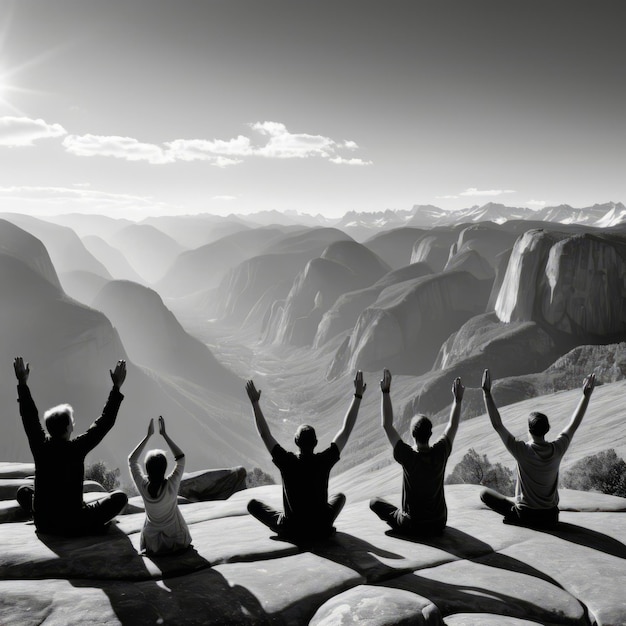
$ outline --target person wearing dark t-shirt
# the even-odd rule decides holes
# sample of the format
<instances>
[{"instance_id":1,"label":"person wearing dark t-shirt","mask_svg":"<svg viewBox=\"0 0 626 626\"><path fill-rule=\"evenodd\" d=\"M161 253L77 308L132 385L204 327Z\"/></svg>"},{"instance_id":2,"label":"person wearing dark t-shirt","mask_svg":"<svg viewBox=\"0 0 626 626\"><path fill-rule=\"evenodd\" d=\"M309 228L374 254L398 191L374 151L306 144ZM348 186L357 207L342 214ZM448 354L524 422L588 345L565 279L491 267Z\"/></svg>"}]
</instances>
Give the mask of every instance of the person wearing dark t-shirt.
<instances>
[{"instance_id":1,"label":"person wearing dark t-shirt","mask_svg":"<svg viewBox=\"0 0 626 626\"><path fill-rule=\"evenodd\" d=\"M488 507L502 515L504 523L547 529L557 527L559 515L559 499L558 488L560 463L584 417L592 393L595 386L595 373L590 375L583 380L583 394L566 428L552 442L546 441L545 436L550 428L548 417L541 412L532 412L528 419L529 441L523 441L515 438L504 426L491 392L491 374L487 368L483 373L482 384L484 402L492 425L507 449L517 462L517 479L514 499L508 498L492 489L486 489L481 492L481 499Z\"/></svg>"},{"instance_id":2,"label":"person wearing dark t-shirt","mask_svg":"<svg viewBox=\"0 0 626 626\"><path fill-rule=\"evenodd\" d=\"M419 536L441 533L447 524L447 509L444 492L444 473L446 465L459 424L464 388L459 377L454 380L452 391L454 399L448 424L442 436L431 447L429 443L432 432L432 423L426 416L420 415L414 417L411 423L411 433L415 441L415 447L408 446L401 438L393 425L393 410L390 396L391 372L385 368L381 382L382 397L381 402L382 425L393 449L394 459L403 467L402 506L398 508L381 498L373 498L370 502L370 508L394 530L403 534Z\"/></svg>"},{"instance_id":3,"label":"person wearing dark t-shirt","mask_svg":"<svg viewBox=\"0 0 626 626\"><path fill-rule=\"evenodd\" d=\"M27 383L30 372L29 364L24 365L22 357L17 357L14 362L14 368L18 383L18 398L20 413L35 464L34 488L24 486L18 489L16 497L21 506L32 514L37 530L42 533L71 536L104 532L107 523L117 515L127 504L127 496L121 491L113 492L95 502L87 504L83 500L84 460L87 454L96 447L113 426L123 397L120 390L126 376L126 362L119 360L114 371L110 371L113 386L102 414L85 433L73 439L70 438L74 428L73 409L67 403L48 410L43 416L48 436L42 428L37 409Z\"/></svg>"},{"instance_id":4,"label":"person wearing dark t-shirt","mask_svg":"<svg viewBox=\"0 0 626 626\"><path fill-rule=\"evenodd\" d=\"M285 450L272 435L259 404L261 393L250 379L245 386L252 405L257 429L276 466L280 469L283 485L283 512L279 511L253 498L248 504L248 512L280 536L298 542L303 542L326 538L334 532L333 522L345 504L345 496L341 493L328 497L329 472L337 462L355 424L363 393L366 389L362 372L358 370L354 382L355 390L353 399L344 420L343 425L328 448L318 453L313 452L318 442L315 431L311 425L302 425L296 430L295 441L299 454Z\"/></svg>"}]
</instances>

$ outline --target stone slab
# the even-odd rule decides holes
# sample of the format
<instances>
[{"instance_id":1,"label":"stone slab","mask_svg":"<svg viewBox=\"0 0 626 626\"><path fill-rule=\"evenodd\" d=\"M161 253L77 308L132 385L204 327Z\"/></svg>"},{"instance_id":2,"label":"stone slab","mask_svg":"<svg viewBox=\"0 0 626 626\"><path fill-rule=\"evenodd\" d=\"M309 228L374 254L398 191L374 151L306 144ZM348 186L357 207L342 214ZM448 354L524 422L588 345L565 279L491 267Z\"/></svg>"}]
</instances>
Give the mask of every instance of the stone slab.
<instances>
[{"instance_id":1,"label":"stone slab","mask_svg":"<svg viewBox=\"0 0 626 626\"><path fill-rule=\"evenodd\" d=\"M542 571L529 567L523 561L493 553L476 561L456 561L395 578L380 584L382 595L386 587L410 591L431 600L439 609L445 620L447 615L458 613L485 613L535 621L543 624L588 625L585 608L575 597L560 587L557 582L544 575Z\"/></svg>"},{"instance_id":2,"label":"stone slab","mask_svg":"<svg viewBox=\"0 0 626 626\"><path fill-rule=\"evenodd\" d=\"M17 478L24 478L33 477L35 473L35 467L34 463L10 462L0 462L0 479Z\"/></svg>"},{"instance_id":3,"label":"stone slab","mask_svg":"<svg viewBox=\"0 0 626 626\"><path fill-rule=\"evenodd\" d=\"M335 596L322 605L316 612L310 622L310 626L351 626L355 624L366 624L368 626L443 626L443 619L437 607L429 600L411 592L401 589L383 589L368 585L360 585Z\"/></svg>"}]
</instances>

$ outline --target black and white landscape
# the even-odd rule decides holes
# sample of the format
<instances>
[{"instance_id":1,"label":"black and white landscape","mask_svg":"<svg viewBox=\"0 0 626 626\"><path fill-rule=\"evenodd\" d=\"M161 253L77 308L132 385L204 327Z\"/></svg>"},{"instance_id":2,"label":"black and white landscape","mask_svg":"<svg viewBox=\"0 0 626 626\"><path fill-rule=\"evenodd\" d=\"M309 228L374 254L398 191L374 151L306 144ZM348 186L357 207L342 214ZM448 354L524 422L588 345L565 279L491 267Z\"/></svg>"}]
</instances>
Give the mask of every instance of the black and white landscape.
<instances>
[{"instance_id":1,"label":"black and white landscape","mask_svg":"<svg viewBox=\"0 0 626 626\"><path fill-rule=\"evenodd\" d=\"M147 0L6 0L0 8L0 559L0 624L257 624L497 626L530 624L625 625L622 581L626 573L625 501L626 467L626 245L624 7L619 1L427 1ZM75 408L77 434L100 414L111 386L109 371L120 358L129 364L123 403L115 426L86 460L118 471L122 489L131 489L126 457L159 415L186 454L186 502L183 509L196 549L177 558L153 559L138 554L143 507L136 498L105 537L53 541L37 535L14 500L16 487L31 481L32 455L19 417L13 361L19 354L31 365L29 384L40 411L66 401ZM445 473L481 457L503 475L516 466L486 417L480 385L482 371L489 367L504 421L514 435L525 438L529 411L547 412L556 436L575 408L584 376L594 371L598 384L585 417L561 469L595 477L593 485L571 482L561 490L561 527L552 533L509 527L481 504L478 484L447 484L448 528L439 540L412 543L392 536L367 507L371 496L400 500L401 472L381 426L379 382L384 368L391 369L395 428L408 440L408 423L417 412L430 416L438 437L449 417L452 381L460 376L466 388L459 432ZM362 370L367 385L354 431L331 475L330 489L348 497L329 544L306 551L276 538L246 512L251 496L281 507L281 491L279 474L256 430L244 383L253 378L274 438L290 449L298 425L313 424L323 449L337 433L352 398L355 371ZM240 490L247 472L250 487L218 502L198 494L198 483L232 479ZM612 459L614 469L595 476L600 459ZM489 484L482 465L467 482Z\"/></svg>"}]
</instances>

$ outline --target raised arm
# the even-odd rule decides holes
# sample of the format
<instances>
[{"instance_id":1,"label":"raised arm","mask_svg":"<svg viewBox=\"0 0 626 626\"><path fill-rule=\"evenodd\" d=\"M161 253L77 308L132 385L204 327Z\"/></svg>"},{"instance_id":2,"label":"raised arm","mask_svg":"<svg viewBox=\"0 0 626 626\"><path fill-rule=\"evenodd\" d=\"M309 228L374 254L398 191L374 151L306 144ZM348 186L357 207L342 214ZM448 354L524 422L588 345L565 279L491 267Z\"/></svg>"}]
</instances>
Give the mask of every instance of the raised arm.
<instances>
[{"instance_id":1,"label":"raised arm","mask_svg":"<svg viewBox=\"0 0 626 626\"><path fill-rule=\"evenodd\" d=\"M584 416L589 403L590 398L595 387L595 374L593 373L584 379L582 391L583 391L583 395L578 404L567 426L562 432L572 438L580 425Z\"/></svg>"},{"instance_id":2,"label":"raised arm","mask_svg":"<svg viewBox=\"0 0 626 626\"><path fill-rule=\"evenodd\" d=\"M335 436L333 440L339 451L342 451L346 444L353 428L359 411L361 400L367 385L363 382L363 374L361 370L358 370L354 380L354 395L349 408L345 416L341 430Z\"/></svg>"},{"instance_id":3,"label":"raised arm","mask_svg":"<svg viewBox=\"0 0 626 626\"><path fill-rule=\"evenodd\" d=\"M513 435L504 427L501 417L491 394L491 381L489 369L485 369L483 374L482 383L482 387L485 406L492 425L495 430L506 445L507 440Z\"/></svg>"},{"instance_id":4,"label":"raised arm","mask_svg":"<svg viewBox=\"0 0 626 626\"><path fill-rule=\"evenodd\" d=\"M166 431L165 426L164 418L161 416L159 416L159 432L164 439L168 445L176 461L183 458L185 455L181 448L170 438Z\"/></svg>"},{"instance_id":5,"label":"raised arm","mask_svg":"<svg viewBox=\"0 0 626 626\"><path fill-rule=\"evenodd\" d=\"M154 419L151 417L148 427L147 433L144 438L140 441L130 454L128 458L129 465L138 464L141 455L146 446L149 439L154 433Z\"/></svg>"},{"instance_id":6,"label":"raised arm","mask_svg":"<svg viewBox=\"0 0 626 626\"><path fill-rule=\"evenodd\" d=\"M31 451L35 454L35 450L45 441L46 436L39 419L38 411L34 402L27 384L30 372L29 364L24 362L22 357L16 357L14 360L14 369L18 384L18 400L20 413Z\"/></svg>"},{"instance_id":7,"label":"raised arm","mask_svg":"<svg viewBox=\"0 0 626 626\"><path fill-rule=\"evenodd\" d=\"M259 404L261 395L261 390L257 390L252 380L248 380L246 384L246 391L247 393L253 408L253 412L257 429L268 451L271 453L273 449L278 443L271 433L268 425Z\"/></svg>"},{"instance_id":8,"label":"raised arm","mask_svg":"<svg viewBox=\"0 0 626 626\"><path fill-rule=\"evenodd\" d=\"M402 439L393 425L393 410L390 395L390 388L392 377L389 370L385 369L383 373L383 377L380 382L381 392L381 412L382 426L392 447L395 448L396 444Z\"/></svg>"},{"instance_id":9,"label":"raised arm","mask_svg":"<svg viewBox=\"0 0 626 626\"><path fill-rule=\"evenodd\" d=\"M75 445L80 446L83 450L85 454L96 447L113 426L115 423L120 406L124 396L119 390L126 378L126 364L125 360L119 360L114 370L109 370L110 375L113 385L105 406L101 415L94 422L87 431L75 439Z\"/></svg>"},{"instance_id":10,"label":"raised arm","mask_svg":"<svg viewBox=\"0 0 626 626\"><path fill-rule=\"evenodd\" d=\"M453 401L448 424L443 434L448 438L451 446L454 441L458 428L460 419L462 401L465 388L461 383L461 379L457 377L454 381L452 387Z\"/></svg>"}]
</instances>

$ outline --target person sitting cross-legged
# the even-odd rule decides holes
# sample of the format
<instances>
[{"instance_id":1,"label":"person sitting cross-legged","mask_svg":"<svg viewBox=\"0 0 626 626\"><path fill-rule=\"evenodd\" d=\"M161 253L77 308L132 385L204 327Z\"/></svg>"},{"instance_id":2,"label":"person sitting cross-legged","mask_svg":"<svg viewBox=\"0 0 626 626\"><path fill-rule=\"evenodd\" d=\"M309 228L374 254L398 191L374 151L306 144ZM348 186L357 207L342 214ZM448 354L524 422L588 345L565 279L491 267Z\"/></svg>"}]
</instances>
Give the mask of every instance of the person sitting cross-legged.
<instances>
[{"instance_id":1,"label":"person sitting cross-legged","mask_svg":"<svg viewBox=\"0 0 626 626\"><path fill-rule=\"evenodd\" d=\"M248 504L250 514L281 536L296 543L305 543L326 538L334 532L333 523L346 502L345 495L340 493L328 498L328 483L331 469L336 464L354 426L358 413L362 396L366 388L362 372L358 371L354 381L355 393L341 428L328 448L318 453L314 452L317 442L316 432L311 425L300 425L295 435L295 442L300 454L287 451L275 440L271 433L259 404L261 391L257 390L252 379L247 382L246 389L251 402L258 431L275 464L280 469L283 485L283 513L253 498Z\"/></svg>"},{"instance_id":2,"label":"person sitting cross-legged","mask_svg":"<svg viewBox=\"0 0 626 626\"><path fill-rule=\"evenodd\" d=\"M30 372L29 364L25 365L22 356L14 359L14 368L18 383L18 401L23 424L35 462L34 489L26 486L19 488L16 497L21 506L32 514L37 530L42 533L71 536L100 533L106 530L107 524L126 506L128 499L123 491L115 491L96 501L88 504L83 501L84 460L87 454L96 447L113 426L123 397L120 388L126 377L126 363L122 360L118 361L114 371L110 371L113 386L101 416L82 434L75 438L71 437L74 427L73 409L68 403L54 407L44 413L44 422L49 435L47 436L40 423L38 412L27 383Z\"/></svg>"},{"instance_id":3,"label":"person sitting cross-legged","mask_svg":"<svg viewBox=\"0 0 626 626\"><path fill-rule=\"evenodd\" d=\"M531 413L528 420L529 441L518 440L505 428L491 392L491 380L490 373L488 369L483 372L482 385L485 406L492 425L507 449L517 461L517 477L514 501L491 489L482 490L480 497L484 504L504 517L503 522L538 528L553 528L558 524L559 510L558 480L560 463L571 442L574 434L582 421L595 385L595 373L586 377L583 383L582 396L567 426L553 442L546 441L545 437L550 427L547 415L537 412Z\"/></svg>"},{"instance_id":4,"label":"person sitting cross-legged","mask_svg":"<svg viewBox=\"0 0 626 626\"><path fill-rule=\"evenodd\" d=\"M383 428L393 449L394 459L403 467L402 504L401 509L380 498L373 498L370 502L370 508L395 531L410 536L434 535L442 532L447 522L447 509L444 491L444 472L458 428L464 388L459 377L454 380L452 390L454 401L452 405L449 421L442 436L431 446L429 442L432 434L432 422L424 415L416 415L411 422L411 432L416 444L412 447L403 441L393 425L393 410L390 396L391 372L385 368L381 382L381 411Z\"/></svg>"},{"instance_id":5,"label":"person sitting cross-legged","mask_svg":"<svg viewBox=\"0 0 626 626\"><path fill-rule=\"evenodd\" d=\"M185 466L185 454L169 436L166 431L164 418L159 416L159 434L163 437L174 456L175 469L166 477L167 459L164 451L157 449L150 450L145 457L145 474L141 467L139 459L150 438L154 433L154 419L150 420L146 435L129 455L128 462L132 478L144 502L146 517L140 536L140 549L148 555L172 553L186 550L191 544L191 536L187 525L178 506L178 493Z\"/></svg>"}]
</instances>

